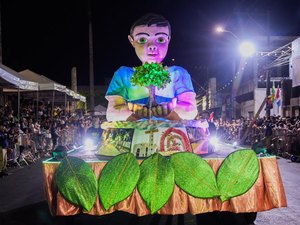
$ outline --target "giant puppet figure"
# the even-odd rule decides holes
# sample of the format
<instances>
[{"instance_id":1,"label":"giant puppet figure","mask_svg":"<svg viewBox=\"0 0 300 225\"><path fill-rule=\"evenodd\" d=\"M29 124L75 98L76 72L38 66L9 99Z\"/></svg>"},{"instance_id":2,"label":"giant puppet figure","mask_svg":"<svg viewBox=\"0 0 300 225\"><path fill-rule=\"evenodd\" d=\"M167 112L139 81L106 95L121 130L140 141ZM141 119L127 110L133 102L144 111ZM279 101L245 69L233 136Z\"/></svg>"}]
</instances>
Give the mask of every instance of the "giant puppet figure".
<instances>
[{"instance_id":1,"label":"giant puppet figure","mask_svg":"<svg viewBox=\"0 0 300 225\"><path fill-rule=\"evenodd\" d=\"M190 74L183 68L179 66L162 66L164 60L167 54L169 45L171 38L171 31L170 24L163 16L151 13L143 16L134 22L131 27L128 39L141 63L139 67L132 67L122 66L115 72L109 86L105 97L108 101L106 117L108 122L102 123L101 127L104 131L96 154L110 156L117 155L123 152L129 151L138 157L147 157L157 152L167 155L182 151L187 151L199 154L207 153L207 149L203 150L203 139L198 131L206 124L198 123L195 119L198 113L196 102L196 95L191 80Z\"/></svg>"},{"instance_id":2,"label":"giant puppet figure","mask_svg":"<svg viewBox=\"0 0 300 225\"><path fill-rule=\"evenodd\" d=\"M157 104L150 109L148 104L149 94L149 89L142 86L132 84L131 78L135 70L131 67L121 66L114 74L106 94L106 99L108 100L107 117L107 121L136 121L148 117L149 114L138 113L146 110L151 110L152 114L152 118L160 118L168 120L191 120L195 118L197 114L196 99L196 95L193 88L190 75L185 69L179 66L171 66L167 68L170 75L170 82L163 88L155 88L155 101ZM168 48L171 38L171 30L169 22L162 16L155 14L146 14L132 24L128 37L129 41L135 50L137 56L143 65L146 63L162 63L167 54ZM157 110L162 108L166 110Z\"/></svg>"}]
</instances>

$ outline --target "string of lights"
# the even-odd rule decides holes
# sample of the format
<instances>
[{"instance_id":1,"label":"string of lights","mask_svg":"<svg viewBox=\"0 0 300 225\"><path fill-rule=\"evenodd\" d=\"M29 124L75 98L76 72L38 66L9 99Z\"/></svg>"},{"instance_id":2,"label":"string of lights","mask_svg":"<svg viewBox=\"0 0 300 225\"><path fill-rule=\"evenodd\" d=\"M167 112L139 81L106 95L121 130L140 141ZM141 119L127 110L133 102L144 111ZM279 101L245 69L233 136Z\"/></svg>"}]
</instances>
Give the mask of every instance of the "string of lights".
<instances>
[{"instance_id":1,"label":"string of lights","mask_svg":"<svg viewBox=\"0 0 300 225\"><path fill-rule=\"evenodd\" d=\"M279 48L269 52L257 52L255 56L259 59L256 61L261 63L261 71L258 71L257 77L262 79L262 73L264 73L269 69L282 66L288 65L292 53L291 42ZM228 89L232 88L233 84L237 83L239 82L247 64L247 61L241 62L244 60L241 60L240 66L238 70L234 75L233 77L225 81L218 85L217 86L217 92L221 92L227 89ZM207 95L208 91L208 82L201 86L198 82L194 81L199 87L199 90L196 97L198 106L202 104L203 100L203 97ZM264 61L264 59L268 59ZM262 63L263 60L264 62Z\"/></svg>"}]
</instances>

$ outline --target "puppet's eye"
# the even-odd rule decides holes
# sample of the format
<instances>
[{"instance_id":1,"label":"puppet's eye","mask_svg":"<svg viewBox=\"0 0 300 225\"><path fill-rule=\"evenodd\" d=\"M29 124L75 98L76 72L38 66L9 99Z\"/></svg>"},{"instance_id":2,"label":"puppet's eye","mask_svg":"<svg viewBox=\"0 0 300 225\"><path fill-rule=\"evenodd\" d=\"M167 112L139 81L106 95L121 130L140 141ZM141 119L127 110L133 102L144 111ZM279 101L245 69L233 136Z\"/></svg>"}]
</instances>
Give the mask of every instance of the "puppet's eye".
<instances>
[{"instance_id":1,"label":"puppet's eye","mask_svg":"<svg viewBox=\"0 0 300 225\"><path fill-rule=\"evenodd\" d=\"M156 40L158 41L156 42L161 44L166 42L166 39L164 37L160 37Z\"/></svg>"},{"instance_id":2,"label":"puppet's eye","mask_svg":"<svg viewBox=\"0 0 300 225\"><path fill-rule=\"evenodd\" d=\"M147 39L144 37L140 37L137 41L138 43L143 44L147 43Z\"/></svg>"}]
</instances>

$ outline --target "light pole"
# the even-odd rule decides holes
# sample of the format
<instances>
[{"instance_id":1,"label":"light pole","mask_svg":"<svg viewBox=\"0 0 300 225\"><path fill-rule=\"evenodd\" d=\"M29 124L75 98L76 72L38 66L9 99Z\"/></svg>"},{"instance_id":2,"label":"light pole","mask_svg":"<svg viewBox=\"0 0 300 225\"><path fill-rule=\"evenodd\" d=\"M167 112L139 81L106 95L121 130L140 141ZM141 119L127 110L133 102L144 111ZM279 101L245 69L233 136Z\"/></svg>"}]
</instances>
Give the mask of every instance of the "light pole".
<instances>
[{"instance_id":1,"label":"light pole","mask_svg":"<svg viewBox=\"0 0 300 225\"><path fill-rule=\"evenodd\" d=\"M238 35L236 35L232 32L223 28L224 27L218 26L216 28L216 32L219 33L229 33L235 38L239 41L241 40L236 36Z\"/></svg>"},{"instance_id":2,"label":"light pole","mask_svg":"<svg viewBox=\"0 0 300 225\"><path fill-rule=\"evenodd\" d=\"M239 45L239 50L240 54L242 57L241 62L239 68L243 68L245 66L246 62L245 58L253 56L255 52L256 51L254 46L251 42L247 41L243 41L235 34L232 31L224 29L223 27L219 26L217 26L215 30L218 33L228 33L236 39ZM232 90L232 97L231 95L232 101L232 117L235 118L236 118L236 98L237 90L240 84L241 79L236 76L241 75L241 73L240 73L234 69L233 73L235 74L235 77L233 85Z\"/></svg>"},{"instance_id":3,"label":"light pole","mask_svg":"<svg viewBox=\"0 0 300 225\"><path fill-rule=\"evenodd\" d=\"M90 98L90 109L94 114L95 101L94 103L95 98L94 85L94 71L93 52L93 37L92 24L91 5L91 1L89 0L88 3L88 14L89 40L89 80Z\"/></svg>"},{"instance_id":4,"label":"light pole","mask_svg":"<svg viewBox=\"0 0 300 225\"><path fill-rule=\"evenodd\" d=\"M219 26L217 26L215 30L218 33L228 33L234 37L238 42L239 44L239 48L240 54L244 57L251 57L255 52L255 47L253 43L248 41L243 41L235 34L232 31L224 29L223 27Z\"/></svg>"}]
</instances>

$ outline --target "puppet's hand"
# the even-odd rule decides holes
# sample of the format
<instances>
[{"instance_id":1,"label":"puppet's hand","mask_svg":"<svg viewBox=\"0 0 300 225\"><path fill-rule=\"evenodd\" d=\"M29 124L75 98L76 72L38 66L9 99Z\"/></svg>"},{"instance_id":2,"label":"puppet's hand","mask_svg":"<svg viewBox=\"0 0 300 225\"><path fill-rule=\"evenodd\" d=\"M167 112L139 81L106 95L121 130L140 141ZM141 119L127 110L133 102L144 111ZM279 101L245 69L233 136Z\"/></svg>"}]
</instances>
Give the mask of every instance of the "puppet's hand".
<instances>
[{"instance_id":1,"label":"puppet's hand","mask_svg":"<svg viewBox=\"0 0 300 225\"><path fill-rule=\"evenodd\" d=\"M155 106L152 106L151 111L151 115L160 118L168 118L169 116L173 111L176 106L177 102L177 98L173 98L171 102L159 104ZM129 110L133 112L135 117L138 119L147 118L149 118L150 114L150 110L147 106L143 106L138 104L130 103L129 101L128 106Z\"/></svg>"},{"instance_id":2,"label":"puppet's hand","mask_svg":"<svg viewBox=\"0 0 300 225\"><path fill-rule=\"evenodd\" d=\"M177 103L177 99L175 98L173 98L171 102L167 103L163 103L156 106L152 107L152 114L157 117L167 118L169 114L173 112L174 108L175 108Z\"/></svg>"},{"instance_id":3,"label":"puppet's hand","mask_svg":"<svg viewBox=\"0 0 300 225\"><path fill-rule=\"evenodd\" d=\"M137 119L148 118L149 116L149 109L145 106L141 106L143 105L136 104L129 102L128 105L129 110L132 111Z\"/></svg>"},{"instance_id":4,"label":"puppet's hand","mask_svg":"<svg viewBox=\"0 0 300 225\"><path fill-rule=\"evenodd\" d=\"M162 104L154 106L151 109L152 116L164 118L163 117L168 114L168 108L167 104Z\"/></svg>"},{"instance_id":5,"label":"puppet's hand","mask_svg":"<svg viewBox=\"0 0 300 225\"><path fill-rule=\"evenodd\" d=\"M168 117L169 114L172 113L175 108L177 104L177 98L173 98L171 102L166 103L162 104L163 111L163 115L164 117Z\"/></svg>"}]
</instances>

